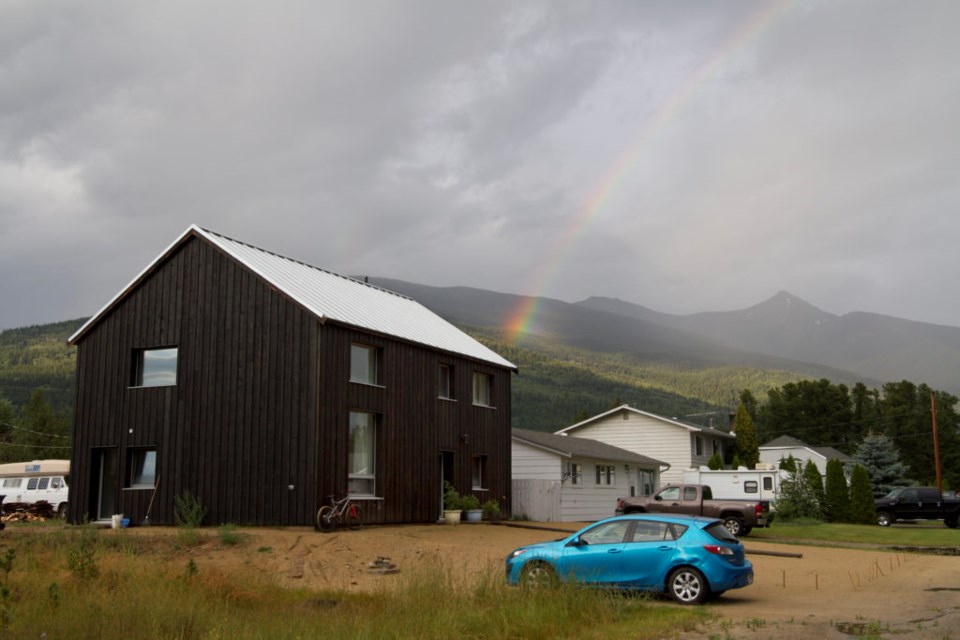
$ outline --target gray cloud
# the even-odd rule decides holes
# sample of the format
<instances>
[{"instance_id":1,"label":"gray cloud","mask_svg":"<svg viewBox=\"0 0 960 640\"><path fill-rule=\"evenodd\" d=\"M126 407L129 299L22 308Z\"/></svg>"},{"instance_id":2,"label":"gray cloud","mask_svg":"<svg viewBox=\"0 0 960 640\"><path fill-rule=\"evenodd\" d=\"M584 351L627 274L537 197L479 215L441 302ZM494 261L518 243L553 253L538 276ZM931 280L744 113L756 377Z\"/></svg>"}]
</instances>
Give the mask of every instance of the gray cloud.
<instances>
[{"instance_id":1,"label":"gray cloud","mask_svg":"<svg viewBox=\"0 0 960 640\"><path fill-rule=\"evenodd\" d=\"M0 329L93 314L191 223L333 270L399 278L434 285L465 285L572 300L609 294L677 313L749 306L784 288L833 313L863 310L960 326L960 304L949 295L956 264L952 247L957 234L960 72L953 30L960 12L953 2L603 3L310 2L137 4L94 0L78 5L53 1L4 3L0 12Z\"/></svg>"}]
</instances>

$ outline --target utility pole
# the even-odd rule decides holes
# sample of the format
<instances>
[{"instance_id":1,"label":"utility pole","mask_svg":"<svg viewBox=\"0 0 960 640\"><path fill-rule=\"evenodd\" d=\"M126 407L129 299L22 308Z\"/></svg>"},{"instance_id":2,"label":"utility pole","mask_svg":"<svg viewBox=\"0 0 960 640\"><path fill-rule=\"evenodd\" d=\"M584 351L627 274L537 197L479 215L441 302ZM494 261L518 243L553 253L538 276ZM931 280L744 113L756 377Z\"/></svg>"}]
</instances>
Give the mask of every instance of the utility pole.
<instances>
[{"instance_id":1,"label":"utility pole","mask_svg":"<svg viewBox=\"0 0 960 640\"><path fill-rule=\"evenodd\" d=\"M937 421L936 412L935 395L933 391L931 391L932 423L935 459L936 481L938 490L942 493L942 483L939 448Z\"/></svg>"}]
</instances>

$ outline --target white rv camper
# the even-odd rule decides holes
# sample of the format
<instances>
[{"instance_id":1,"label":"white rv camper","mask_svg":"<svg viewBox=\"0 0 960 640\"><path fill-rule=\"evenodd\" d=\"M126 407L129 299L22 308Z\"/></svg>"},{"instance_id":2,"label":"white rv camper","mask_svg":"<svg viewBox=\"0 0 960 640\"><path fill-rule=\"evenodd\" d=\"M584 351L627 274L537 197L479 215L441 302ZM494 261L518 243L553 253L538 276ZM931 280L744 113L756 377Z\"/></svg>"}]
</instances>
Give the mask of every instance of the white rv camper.
<instances>
[{"instance_id":1,"label":"white rv camper","mask_svg":"<svg viewBox=\"0 0 960 640\"><path fill-rule=\"evenodd\" d=\"M24 462L0 464L0 495L5 495L4 502L32 504L42 500L51 504L61 518L65 516L68 499L69 460L36 460L31 462Z\"/></svg>"},{"instance_id":2,"label":"white rv camper","mask_svg":"<svg viewBox=\"0 0 960 640\"><path fill-rule=\"evenodd\" d=\"M683 483L707 485L711 487L714 499L729 500L744 500L766 502L773 506L776 502L782 480L788 477L788 473L765 463L760 463L753 470L742 467L735 470L711 470L707 467L703 466L698 469L688 469L683 471Z\"/></svg>"}]
</instances>

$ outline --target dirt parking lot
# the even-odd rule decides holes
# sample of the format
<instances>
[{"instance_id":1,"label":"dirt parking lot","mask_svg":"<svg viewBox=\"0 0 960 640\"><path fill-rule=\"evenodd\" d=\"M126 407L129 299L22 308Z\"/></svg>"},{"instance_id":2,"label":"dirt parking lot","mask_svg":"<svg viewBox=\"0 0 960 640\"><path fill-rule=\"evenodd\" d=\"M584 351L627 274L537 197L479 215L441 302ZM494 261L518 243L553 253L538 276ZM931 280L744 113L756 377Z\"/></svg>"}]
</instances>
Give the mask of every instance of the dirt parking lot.
<instances>
[{"instance_id":1,"label":"dirt parking lot","mask_svg":"<svg viewBox=\"0 0 960 640\"><path fill-rule=\"evenodd\" d=\"M755 582L750 587L729 592L709 606L720 616L710 627L677 636L686 640L725 638L829 639L881 633L885 637L928 639L960 638L960 557L894 553L878 550L844 549L762 543L746 539L746 548L755 568ZM398 575L415 571L426 563L437 561L466 579L480 571L503 572L503 557L516 546L565 536L560 531L486 524L385 526L322 534L306 528L270 529L242 529L249 539L238 548L221 546L211 529L208 542L188 552L199 563L212 563L223 568L261 571L273 575L284 586L371 591L396 583ZM389 557L399 570L399 574L371 574L367 564L382 556ZM171 528L130 529L129 534L176 534ZM801 559L763 555L768 552L802 554ZM580 525L553 525L576 531Z\"/></svg>"}]
</instances>

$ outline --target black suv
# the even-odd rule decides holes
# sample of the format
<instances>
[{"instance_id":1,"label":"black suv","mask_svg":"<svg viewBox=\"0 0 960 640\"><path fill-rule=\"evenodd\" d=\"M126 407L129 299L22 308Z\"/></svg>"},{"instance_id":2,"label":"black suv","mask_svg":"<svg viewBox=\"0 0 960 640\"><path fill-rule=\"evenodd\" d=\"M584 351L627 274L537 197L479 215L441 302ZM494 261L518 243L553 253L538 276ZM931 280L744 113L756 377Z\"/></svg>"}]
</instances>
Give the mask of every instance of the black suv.
<instances>
[{"instance_id":1,"label":"black suv","mask_svg":"<svg viewBox=\"0 0 960 640\"><path fill-rule=\"evenodd\" d=\"M877 515L877 521L880 526L888 526L899 520L943 519L946 525L951 528L957 528L960 515L960 499L944 497L936 487L907 487L895 489L885 496L875 500Z\"/></svg>"}]
</instances>

